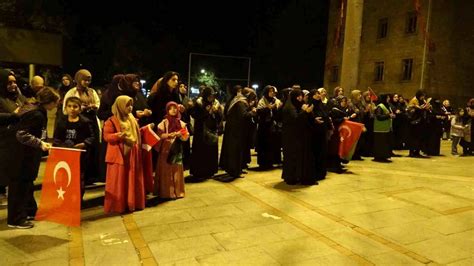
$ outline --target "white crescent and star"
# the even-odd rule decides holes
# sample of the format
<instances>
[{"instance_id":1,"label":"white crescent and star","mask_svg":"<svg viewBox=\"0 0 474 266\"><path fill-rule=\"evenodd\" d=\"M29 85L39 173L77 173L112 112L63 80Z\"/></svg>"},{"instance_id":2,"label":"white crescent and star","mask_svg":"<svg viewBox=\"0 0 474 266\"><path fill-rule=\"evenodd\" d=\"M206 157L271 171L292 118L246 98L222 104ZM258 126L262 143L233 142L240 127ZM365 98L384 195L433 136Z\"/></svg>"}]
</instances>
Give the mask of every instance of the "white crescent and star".
<instances>
[{"instance_id":1,"label":"white crescent and star","mask_svg":"<svg viewBox=\"0 0 474 266\"><path fill-rule=\"evenodd\" d=\"M340 126L339 131L341 134L341 139L343 142L344 138L347 138L351 136L352 135L352 131L348 126L344 125L342 126ZM348 132L346 135L344 135L342 133L343 129L344 130Z\"/></svg>"},{"instance_id":2,"label":"white crescent and star","mask_svg":"<svg viewBox=\"0 0 474 266\"><path fill-rule=\"evenodd\" d=\"M61 168L65 170L67 174L68 180L67 186L65 187L69 187L71 180L71 171L70 167L68 163L64 161L61 161L57 163L54 169L53 176L53 180L56 185L56 175L57 173ZM62 189L62 185L59 189L60 190L56 190L58 194L58 199L60 199L64 200L64 194L67 192Z\"/></svg>"}]
</instances>

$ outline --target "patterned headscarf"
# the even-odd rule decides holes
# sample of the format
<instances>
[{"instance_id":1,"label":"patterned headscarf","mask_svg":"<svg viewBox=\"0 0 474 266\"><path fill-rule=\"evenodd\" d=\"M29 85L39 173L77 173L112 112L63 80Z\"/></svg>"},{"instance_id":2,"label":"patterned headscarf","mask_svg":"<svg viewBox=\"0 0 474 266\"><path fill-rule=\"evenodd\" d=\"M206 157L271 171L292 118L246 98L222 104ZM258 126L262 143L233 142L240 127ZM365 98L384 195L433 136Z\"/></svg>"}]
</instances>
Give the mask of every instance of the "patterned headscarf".
<instances>
[{"instance_id":1,"label":"patterned headscarf","mask_svg":"<svg viewBox=\"0 0 474 266\"><path fill-rule=\"evenodd\" d=\"M167 103L166 108L166 112L165 119L169 120L168 121L168 132L170 133L178 131L182 128L180 118L181 120L181 115L179 111L178 105L176 102L172 101L171 101ZM177 114L176 116L172 116L168 113L170 108L173 107L171 106L175 106L177 110L178 108Z\"/></svg>"}]
</instances>

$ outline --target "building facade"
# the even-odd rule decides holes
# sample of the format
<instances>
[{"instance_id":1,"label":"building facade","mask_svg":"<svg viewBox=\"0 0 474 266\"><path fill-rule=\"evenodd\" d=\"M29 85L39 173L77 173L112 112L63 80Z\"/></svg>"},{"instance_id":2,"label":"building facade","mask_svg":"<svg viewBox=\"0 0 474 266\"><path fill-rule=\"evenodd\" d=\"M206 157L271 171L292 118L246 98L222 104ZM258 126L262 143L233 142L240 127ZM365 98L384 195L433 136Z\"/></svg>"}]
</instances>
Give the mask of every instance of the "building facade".
<instances>
[{"instance_id":1,"label":"building facade","mask_svg":"<svg viewBox=\"0 0 474 266\"><path fill-rule=\"evenodd\" d=\"M474 47L474 29L473 25L474 1L424 0L388 0L384 1L368 0L331 0L330 6L325 78L324 86L330 90L339 85L345 86L346 92L356 88L364 91L370 86L376 93L389 92L397 92L408 98L413 97L417 89L423 88L429 96L450 99L458 105L463 105L469 98L474 97L474 53L470 52ZM354 69L354 65L357 70L357 78L350 82L340 82L344 67ZM360 23L361 35L353 36L346 29L353 28L353 23ZM344 51L359 52L357 62L351 61L353 57L344 56ZM351 17L351 10L361 8L362 16ZM348 58L345 63L343 59Z\"/></svg>"}]
</instances>

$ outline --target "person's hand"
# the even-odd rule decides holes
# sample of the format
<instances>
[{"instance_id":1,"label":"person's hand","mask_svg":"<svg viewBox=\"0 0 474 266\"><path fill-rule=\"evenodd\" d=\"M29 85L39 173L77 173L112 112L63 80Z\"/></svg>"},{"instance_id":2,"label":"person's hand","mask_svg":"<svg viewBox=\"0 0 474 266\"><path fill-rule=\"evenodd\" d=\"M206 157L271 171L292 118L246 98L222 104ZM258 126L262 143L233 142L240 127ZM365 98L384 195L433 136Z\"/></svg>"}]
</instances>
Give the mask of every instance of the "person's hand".
<instances>
[{"instance_id":1,"label":"person's hand","mask_svg":"<svg viewBox=\"0 0 474 266\"><path fill-rule=\"evenodd\" d=\"M219 106L218 105L214 105L213 107L212 105L212 111L214 112L218 112L219 108Z\"/></svg>"},{"instance_id":2,"label":"person's hand","mask_svg":"<svg viewBox=\"0 0 474 266\"><path fill-rule=\"evenodd\" d=\"M189 100L187 104L189 108L190 107L193 107L194 103L192 100Z\"/></svg>"},{"instance_id":3,"label":"person's hand","mask_svg":"<svg viewBox=\"0 0 474 266\"><path fill-rule=\"evenodd\" d=\"M41 149L44 151L49 151L51 149L52 145L49 143L42 141L41 142Z\"/></svg>"},{"instance_id":4,"label":"person's hand","mask_svg":"<svg viewBox=\"0 0 474 266\"><path fill-rule=\"evenodd\" d=\"M322 117L316 117L315 119L316 123L320 124L324 123L324 121Z\"/></svg>"},{"instance_id":5,"label":"person's hand","mask_svg":"<svg viewBox=\"0 0 474 266\"><path fill-rule=\"evenodd\" d=\"M349 120L351 118L347 117L344 117L344 120Z\"/></svg>"},{"instance_id":6,"label":"person's hand","mask_svg":"<svg viewBox=\"0 0 474 266\"><path fill-rule=\"evenodd\" d=\"M142 111L138 110L137 112L136 110L136 114L138 118L141 118L145 116L145 115L144 111Z\"/></svg>"},{"instance_id":7,"label":"person's hand","mask_svg":"<svg viewBox=\"0 0 474 266\"><path fill-rule=\"evenodd\" d=\"M17 107L13 112L13 113L18 114L20 110L20 107Z\"/></svg>"},{"instance_id":8,"label":"person's hand","mask_svg":"<svg viewBox=\"0 0 474 266\"><path fill-rule=\"evenodd\" d=\"M401 112L398 108L395 112L396 114L400 114Z\"/></svg>"},{"instance_id":9,"label":"person's hand","mask_svg":"<svg viewBox=\"0 0 474 266\"><path fill-rule=\"evenodd\" d=\"M395 114L391 113L390 116L391 118L395 118L397 116Z\"/></svg>"},{"instance_id":10,"label":"person's hand","mask_svg":"<svg viewBox=\"0 0 474 266\"><path fill-rule=\"evenodd\" d=\"M175 132L174 135L174 137L179 138L182 136L181 132L177 131L179 132Z\"/></svg>"},{"instance_id":11,"label":"person's hand","mask_svg":"<svg viewBox=\"0 0 474 266\"><path fill-rule=\"evenodd\" d=\"M251 110L252 113L256 113L257 110L254 106Z\"/></svg>"},{"instance_id":12,"label":"person's hand","mask_svg":"<svg viewBox=\"0 0 474 266\"><path fill-rule=\"evenodd\" d=\"M185 111L185 107L181 104L179 104L178 107L179 112L182 113Z\"/></svg>"},{"instance_id":13,"label":"person's hand","mask_svg":"<svg viewBox=\"0 0 474 266\"><path fill-rule=\"evenodd\" d=\"M124 132L119 132L115 133L115 134L118 138L123 139L127 136L126 135Z\"/></svg>"},{"instance_id":14,"label":"person's hand","mask_svg":"<svg viewBox=\"0 0 474 266\"><path fill-rule=\"evenodd\" d=\"M160 137L164 139L170 138L171 137L170 134L166 133L163 133L163 135L162 133Z\"/></svg>"},{"instance_id":15,"label":"person's hand","mask_svg":"<svg viewBox=\"0 0 474 266\"><path fill-rule=\"evenodd\" d=\"M79 143L75 145L74 144L73 148L80 149L84 149L86 147L85 143Z\"/></svg>"},{"instance_id":16,"label":"person's hand","mask_svg":"<svg viewBox=\"0 0 474 266\"><path fill-rule=\"evenodd\" d=\"M207 105L209 106L206 106L206 110L209 111L211 111L211 107L212 109L211 105Z\"/></svg>"},{"instance_id":17,"label":"person's hand","mask_svg":"<svg viewBox=\"0 0 474 266\"><path fill-rule=\"evenodd\" d=\"M355 118L357 115L358 114L354 113L349 117L351 118Z\"/></svg>"}]
</instances>

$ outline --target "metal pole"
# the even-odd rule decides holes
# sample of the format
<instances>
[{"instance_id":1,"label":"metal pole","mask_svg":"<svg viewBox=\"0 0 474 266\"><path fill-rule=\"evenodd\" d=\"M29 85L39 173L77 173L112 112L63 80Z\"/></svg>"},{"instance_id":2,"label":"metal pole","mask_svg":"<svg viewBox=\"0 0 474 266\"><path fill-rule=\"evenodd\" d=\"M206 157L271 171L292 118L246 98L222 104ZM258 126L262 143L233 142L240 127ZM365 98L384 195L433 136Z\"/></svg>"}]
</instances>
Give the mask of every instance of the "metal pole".
<instances>
[{"instance_id":1,"label":"metal pole","mask_svg":"<svg viewBox=\"0 0 474 266\"><path fill-rule=\"evenodd\" d=\"M251 65L251 58L248 58L249 62L248 71L247 83L247 87L250 87L250 81Z\"/></svg>"},{"instance_id":2,"label":"metal pole","mask_svg":"<svg viewBox=\"0 0 474 266\"><path fill-rule=\"evenodd\" d=\"M33 64L29 64L29 83L31 83L31 81L33 78L35 74L35 65Z\"/></svg>"},{"instance_id":3,"label":"metal pole","mask_svg":"<svg viewBox=\"0 0 474 266\"><path fill-rule=\"evenodd\" d=\"M427 47L427 43L429 35L430 18L431 14L431 0L429 0L428 8L428 12L426 28L425 30L426 32L424 36L425 36L423 52L422 67L421 72L420 85L419 89L425 89L423 88L424 84L424 77L426 65Z\"/></svg>"},{"instance_id":4,"label":"metal pole","mask_svg":"<svg viewBox=\"0 0 474 266\"><path fill-rule=\"evenodd\" d=\"M188 67L188 80L187 82L188 90L187 92L189 98L190 95L190 90L191 86L190 82L191 78L191 67L192 53L189 54Z\"/></svg>"}]
</instances>

